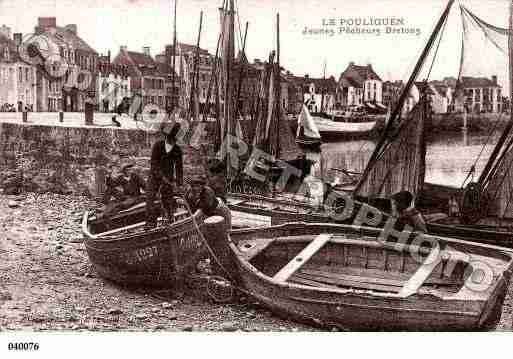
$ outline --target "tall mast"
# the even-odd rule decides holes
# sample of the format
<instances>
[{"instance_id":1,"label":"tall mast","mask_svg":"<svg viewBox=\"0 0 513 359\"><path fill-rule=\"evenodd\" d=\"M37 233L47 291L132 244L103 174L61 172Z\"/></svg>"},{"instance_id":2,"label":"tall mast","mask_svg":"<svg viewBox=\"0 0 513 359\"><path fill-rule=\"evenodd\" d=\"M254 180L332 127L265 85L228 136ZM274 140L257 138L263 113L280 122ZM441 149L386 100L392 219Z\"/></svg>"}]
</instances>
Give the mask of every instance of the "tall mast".
<instances>
[{"instance_id":1,"label":"tall mast","mask_svg":"<svg viewBox=\"0 0 513 359\"><path fill-rule=\"evenodd\" d=\"M178 0L174 0L174 15L173 36L173 42L172 63L172 102L171 106L174 111L174 109L178 101L176 101L177 95L178 95L175 91L175 76L176 68L175 70L176 62L176 52L177 40L176 25L177 3Z\"/></svg>"},{"instance_id":2,"label":"tall mast","mask_svg":"<svg viewBox=\"0 0 513 359\"><path fill-rule=\"evenodd\" d=\"M225 66L224 70L226 78L224 92L225 92L224 101L224 117L228 136L225 137L226 146L227 166L227 178L233 178L233 172L230 155L231 142L235 132L234 129L233 112L232 108L233 102L233 85L231 79L231 71L233 63L234 53L234 0L230 0L227 14L228 18L228 30L227 44L226 51L224 52L225 58L224 60Z\"/></svg>"},{"instance_id":3,"label":"tall mast","mask_svg":"<svg viewBox=\"0 0 513 359\"><path fill-rule=\"evenodd\" d=\"M365 182L377 158L379 157L383 147L389 136L395 121L399 116L402 110L405 101L409 94L414 82L421 70L430 50L434 43L441 29L449 14L451 8L455 0L449 0L449 1L443 13L435 27L421 55L418 60L414 69L396 104L392 113L383 131L383 133L373 152L358 184L356 187L355 192L359 191L361 187Z\"/></svg>"},{"instance_id":4,"label":"tall mast","mask_svg":"<svg viewBox=\"0 0 513 359\"><path fill-rule=\"evenodd\" d=\"M276 94L277 104L277 111L276 132L276 158L280 158L280 134L279 134L281 118L281 76L280 53L280 21L279 14L278 12L276 17L277 27L277 60L276 67L277 69L276 80L277 96Z\"/></svg>"},{"instance_id":5,"label":"tall mast","mask_svg":"<svg viewBox=\"0 0 513 359\"><path fill-rule=\"evenodd\" d=\"M489 160L486 165L481 174L478 181L481 186L486 186L487 182L491 179L506 152L505 150L501 157L496 161L497 157L504 145L513 127L513 113L512 108L513 108L511 100L513 95L513 33L512 35L513 27L513 0L510 4L509 28L508 37L508 48L509 66L510 106L510 119L491 155Z\"/></svg>"},{"instance_id":6,"label":"tall mast","mask_svg":"<svg viewBox=\"0 0 513 359\"><path fill-rule=\"evenodd\" d=\"M242 45L241 58L239 62L240 69L239 72L239 80L238 85L236 106L238 107L239 105L241 94L243 80L245 63L244 65L243 61L243 57L245 57L245 50L246 46L247 34L249 22L246 22L244 36ZM239 110L242 116L243 115L244 115L240 108Z\"/></svg>"},{"instance_id":7,"label":"tall mast","mask_svg":"<svg viewBox=\"0 0 513 359\"><path fill-rule=\"evenodd\" d=\"M198 35L194 60L194 64L192 76L191 81L192 81L191 86L190 105L189 110L190 108L190 113L187 119L188 121L192 113L194 120L198 120L197 106L198 96L199 68L199 48L201 36L203 15L203 10L200 13L200 18Z\"/></svg>"}]
</instances>

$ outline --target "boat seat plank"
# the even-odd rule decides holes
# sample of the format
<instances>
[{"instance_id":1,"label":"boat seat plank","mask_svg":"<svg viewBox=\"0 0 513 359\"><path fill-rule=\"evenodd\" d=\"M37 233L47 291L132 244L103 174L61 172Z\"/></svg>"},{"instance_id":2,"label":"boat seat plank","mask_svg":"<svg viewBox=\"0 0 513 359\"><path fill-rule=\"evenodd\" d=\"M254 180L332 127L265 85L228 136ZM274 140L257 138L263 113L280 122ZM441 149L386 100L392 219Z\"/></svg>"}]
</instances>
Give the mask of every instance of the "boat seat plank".
<instances>
[{"instance_id":1,"label":"boat seat plank","mask_svg":"<svg viewBox=\"0 0 513 359\"><path fill-rule=\"evenodd\" d=\"M405 284L400 293L401 296L406 297L415 294L424 283L441 261L441 250L437 247L432 249L430 253L419 268L413 275Z\"/></svg>"},{"instance_id":2,"label":"boat seat plank","mask_svg":"<svg viewBox=\"0 0 513 359\"><path fill-rule=\"evenodd\" d=\"M348 280L344 278L331 277L327 277L323 275L315 275L303 273L297 272L299 273L294 274L294 279L298 277L304 279L318 282L322 284L326 284L338 286L339 290L341 287L346 288L361 289L378 291L392 293L398 293L402 287L399 286L382 284L368 283L357 281Z\"/></svg>"},{"instance_id":3,"label":"boat seat plank","mask_svg":"<svg viewBox=\"0 0 513 359\"><path fill-rule=\"evenodd\" d=\"M95 233L95 237L102 237L111 235L134 229L135 228L140 227L146 224L146 221L142 221L137 223L126 226L125 226L96 234ZM175 220L176 221L181 220L186 214L187 216L187 212L183 210L182 210L180 211L179 211L174 214ZM162 217L157 218L161 220Z\"/></svg>"},{"instance_id":4,"label":"boat seat plank","mask_svg":"<svg viewBox=\"0 0 513 359\"><path fill-rule=\"evenodd\" d=\"M243 255L245 260L250 261L256 256L264 250L275 241L275 238L259 238L257 239L247 240L243 240L238 243L237 246L240 251Z\"/></svg>"},{"instance_id":5,"label":"boat seat plank","mask_svg":"<svg viewBox=\"0 0 513 359\"><path fill-rule=\"evenodd\" d=\"M293 283L305 285L318 288L319 288L341 289L335 285L332 285L308 279L306 279L296 275L294 275L289 278L288 282Z\"/></svg>"},{"instance_id":6,"label":"boat seat plank","mask_svg":"<svg viewBox=\"0 0 513 359\"><path fill-rule=\"evenodd\" d=\"M410 274L393 271L386 271L379 269L362 268L342 266L314 265L307 264L301 268L306 269L317 270L339 274L345 274L349 275L371 277L375 278L390 279L405 282L412 277ZM458 285L459 281L452 278L442 277L444 278L436 277L432 277L424 282L424 284L439 285Z\"/></svg>"},{"instance_id":7,"label":"boat seat plank","mask_svg":"<svg viewBox=\"0 0 513 359\"><path fill-rule=\"evenodd\" d=\"M383 284L397 287L402 288L406 281L402 280L388 279L371 277L367 276L349 275L338 273L328 272L316 270L302 269L298 272L302 274L304 273L310 275L316 275L325 277L330 278L336 278L353 282L357 282L373 284Z\"/></svg>"},{"instance_id":8,"label":"boat seat plank","mask_svg":"<svg viewBox=\"0 0 513 359\"><path fill-rule=\"evenodd\" d=\"M96 237L102 237L111 235L130 230L145 225L146 222L144 221L130 225L99 233L94 236Z\"/></svg>"},{"instance_id":9,"label":"boat seat plank","mask_svg":"<svg viewBox=\"0 0 513 359\"><path fill-rule=\"evenodd\" d=\"M273 279L279 282L284 282L299 269L316 253L331 239L332 235L330 234L320 234L313 240L297 255L276 274Z\"/></svg>"}]
</instances>

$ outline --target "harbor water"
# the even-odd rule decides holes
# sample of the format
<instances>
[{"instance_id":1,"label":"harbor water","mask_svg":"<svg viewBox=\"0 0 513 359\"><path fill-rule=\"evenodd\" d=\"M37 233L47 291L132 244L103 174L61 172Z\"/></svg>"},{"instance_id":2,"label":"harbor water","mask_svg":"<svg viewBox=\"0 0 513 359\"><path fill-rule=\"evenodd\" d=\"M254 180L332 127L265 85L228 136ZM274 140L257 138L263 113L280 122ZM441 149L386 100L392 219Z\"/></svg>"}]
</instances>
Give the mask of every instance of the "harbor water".
<instances>
[{"instance_id":1,"label":"harbor water","mask_svg":"<svg viewBox=\"0 0 513 359\"><path fill-rule=\"evenodd\" d=\"M487 133L472 133L462 130L442 135L438 134L430 137L427 141L426 172L426 181L431 183L461 187L465 180L477 180L488 160L500 135L500 130L491 135ZM322 155L313 158L318 161L313 170L313 175L318 178L322 178L330 182L336 181L343 182L348 178L340 169L360 173L364 170L375 147L376 140L359 140L355 141L349 141L326 143L322 145ZM474 175L468 178L471 167L475 166Z\"/></svg>"}]
</instances>

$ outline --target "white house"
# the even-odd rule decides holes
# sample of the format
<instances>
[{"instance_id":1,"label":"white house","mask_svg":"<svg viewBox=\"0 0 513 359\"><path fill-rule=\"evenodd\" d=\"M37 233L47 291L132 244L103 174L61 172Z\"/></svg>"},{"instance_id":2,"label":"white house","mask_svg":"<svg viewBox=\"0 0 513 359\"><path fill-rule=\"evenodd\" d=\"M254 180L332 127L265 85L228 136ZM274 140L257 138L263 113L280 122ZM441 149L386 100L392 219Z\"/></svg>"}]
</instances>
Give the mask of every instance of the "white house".
<instances>
[{"instance_id":1,"label":"white house","mask_svg":"<svg viewBox=\"0 0 513 359\"><path fill-rule=\"evenodd\" d=\"M0 107L4 107L4 111L8 110L7 107L11 108L17 111L24 110L26 106L29 109L36 111L36 93L37 89L36 80L36 68L22 61L18 53L17 46L21 45L21 34L15 34L15 41L11 37L11 29L4 25L0 29Z\"/></svg>"},{"instance_id":2,"label":"white house","mask_svg":"<svg viewBox=\"0 0 513 359\"><path fill-rule=\"evenodd\" d=\"M382 80L373 69L371 64L364 66L357 65L353 62L350 62L347 68L341 74L338 81L337 98L337 107L343 108L350 106L367 106L371 108L379 107L383 109L383 84Z\"/></svg>"},{"instance_id":3,"label":"white house","mask_svg":"<svg viewBox=\"0 0 513 359\"><path fill-rule=\"evenodd\" d=\"M130 78L127 66L112 64L110 61L110 54L106 57L100 57L98 66L97 87L96 91L97 97L98 111L107 112L115 111L117 107L121 104L124 98L130 98L131 96Z\"/></svg>"}]
</instances>

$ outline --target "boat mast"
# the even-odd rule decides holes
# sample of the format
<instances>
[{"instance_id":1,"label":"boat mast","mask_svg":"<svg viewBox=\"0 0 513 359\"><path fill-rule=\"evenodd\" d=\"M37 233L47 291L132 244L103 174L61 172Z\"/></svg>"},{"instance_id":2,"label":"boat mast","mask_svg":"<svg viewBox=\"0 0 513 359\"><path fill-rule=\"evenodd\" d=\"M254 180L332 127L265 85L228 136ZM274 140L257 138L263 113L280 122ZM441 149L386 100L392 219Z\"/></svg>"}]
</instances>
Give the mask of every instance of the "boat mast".
<instances>
[{"instance_id":1,"label":"boat mast","mask_svg":"<svg viewBox=\"0 0 513 359\"><path fill-rule=\"evenodd\" d=\"M508 37L508 48L509 66L510 106L510 119L491 155L490 158L480 176L478 182L483 188L490 180L500 164L503 157L507 151L504 151L501 157L496 161L497 157L504 145L513 127L513 113L512 108L513 108L511 100L513 97L513 33L512 35L513 27L513 0L510 4L509 28ZM511 147L511 139L508 145L505 147Z\"/></svg>"},{"instance_id":2,"label":"boat mast","mask_svg":"<svg viewBox=\"0 0 513 359\"><path fill-rule=\"evenodd\" d=\"M231 78L231 71L233 63L234 53L234 0L230 0L228 12L227 11L228 21L227 45L224 54L225 58L224 65L224 70L226 78L224 86L224 116L227 134L225 134L227 165L227 174L228 180L232 178L234 173L231 164L231 154L232 138L234 135L234 126L232 104L233 106L233 84Z\"/></svg>"},{"instance_id":3,"label":"boat mast","mask_svg":"<svg viewBox=\"0 0 513 359\"><path fill-rule=\"evenodd\" d=\"M448 16L451 8L455 0L449 0L449 1L443 13L435 27L420 57L417 62L413 71L398 100L390 117L383 131L383 133L373 152L358 184L355 189L355 193L359 191L361 187L366 181L369 174L381 152L381 151L387 140L393 127L395 120L399 117L406 99L407 98L414 83L423 66L426 59L442 27Z\"/></svg>"},{"instance_id":4,"label":"boat mast","mask_svg":"<svg viewBox=\"0 0 513 359\"><path fill-rule=\"evenodd\" d=\"M191 113L194 120L198 120L198 116L197 109L199 93L198 95L199 70L199 48L201 36L203 15L203 11L201 11L200 14L199 30L198 34L195 54L193 72L192 76L191 93L190 100L189 115L187 118L188 121L190 118Z\"/></svg>"},{"instance_id":5,"label":"boat mast","mask_svg":"<svg viewBox=\"0 0 513 359\"><path fill-rule=\"evenodd\" d=\"M237 94L236 101L236 106L239 107L239 104L241 95L243 78L244 74L244 66L245 68L244 58L246 57L245 52L247 36L247 34L249 22L246 22L244 36L242 46L241 57L239 61L240 70L239 73L239 78ZM241 111L240 107L239 111L243 116L243 111ZM242 109L243 110L243 106L242 107L241 105Z\"/></svg>"},{"instance_id":6,"label":"boat mast","mask_svg":"<svg viewBox=\"0 0 513 359\"><path fill-rule=\"evenodd\" d=\"M175 70L176 62L176 54L177 38L176 23L177 5L177 1L179 0L175 0L174 3L174 14L173 35L173 42L172 63L172 101L171 106L173 111L178 101L175 99L177 98L179 94L175 93L175 76L176 68Z\"/></svg>"},{"instance_id":7,"label":"boat mast","mask_svg":"<svg viewBox=\"0 0 513 359\"><path fill-rule=\"evenodd\" d=\"M278 12L276 17L277 27L277 59L276 66L277 70L276 75L276 84L277 92L276 96L277 102L277 111L276 132L276 152L275 154L276 158L280 158L280 134L279 134L281 118L281 76L280 53L280 20Z\"/></svg>"}]
</instances>

